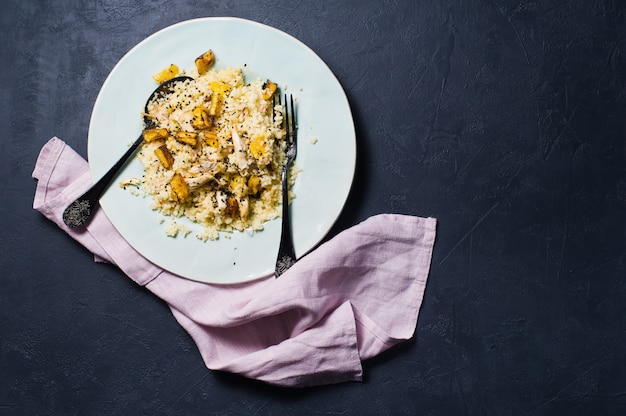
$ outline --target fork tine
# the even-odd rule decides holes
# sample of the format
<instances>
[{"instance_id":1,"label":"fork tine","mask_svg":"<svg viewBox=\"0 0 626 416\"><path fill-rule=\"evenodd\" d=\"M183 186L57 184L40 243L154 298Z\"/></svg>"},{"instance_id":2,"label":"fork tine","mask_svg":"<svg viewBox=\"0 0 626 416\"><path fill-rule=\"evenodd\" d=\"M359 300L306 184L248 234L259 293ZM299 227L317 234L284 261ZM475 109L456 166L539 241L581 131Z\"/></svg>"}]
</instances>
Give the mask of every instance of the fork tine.
<instances>
[{"instance_id":1,"label":"fork tine","mask_svg":"<svg viewBox=\"0 0 626 416\"><path fill-rule=\"evenodd\" d=\"M293 102L293 95L292 97L292 101L293 121L293 140L294 144L293 155L294 159L295 159L297 155L298 127L298 119L296 110L295 106Z\"/></svg>"},{"instance_id":2,"label":"fork tine","mask_svg":"<svg viewBox=\"0 0 626 416\"><path fill-rule=\"evenodd\" d=\"M284 121L285 130L287 138L287 142L290 144L296 141L297 135L296 136L297 128L296 115L294 103L293 99L293 95L290 95L288 100L287 94L285 94Z\"/></svg>"},{"instance_id":3,"label":"fork tine","mask_svg":"<svg viewBox=\"0 0 626 416\"><path fill-rule=\"evenodd\" d=\"M291 128L289 121L290 112L289 107L289 103L287 99L287 94L285 94L284 97L285 101L284 114L284 118L285 128L288 142L290 139L290 126Z\"/></svg>"},{"instance_id":4,"label":"fork tine","mask_svg":"<svg viewBox=\"0 0 626 416\"><path fill-rule=\"evenodd\" d=\"M278 92L276 92L273 97L272 100L272 121L275 121L276 117L276 106L280 106L282 105L281 94Z\"/></svg>"},{"instance_id":5,"label":"fork tine","mask_svg":"<svg viewBox=\"0 0 626 416\"><path fill-rule=\"evenodd\" d=\"M290 112L291 118L291 136L291 141L295 141L296 137L295 132L296 132L296 128L295 111L293 100L293 95L290 95L290 100L291 108Z\"/></svg>"},{"instance_id":6,"label":"fork tine","mask_svg":"<svg viewBox=\"0 0 626 416\"><path fill-rule=\"evenodd\" d=\"M274 122L276 117L276 112L277 98L277 94L274 94L272 98L272 109L271 118L272 122Z\"/></svg>"}]
</instances>

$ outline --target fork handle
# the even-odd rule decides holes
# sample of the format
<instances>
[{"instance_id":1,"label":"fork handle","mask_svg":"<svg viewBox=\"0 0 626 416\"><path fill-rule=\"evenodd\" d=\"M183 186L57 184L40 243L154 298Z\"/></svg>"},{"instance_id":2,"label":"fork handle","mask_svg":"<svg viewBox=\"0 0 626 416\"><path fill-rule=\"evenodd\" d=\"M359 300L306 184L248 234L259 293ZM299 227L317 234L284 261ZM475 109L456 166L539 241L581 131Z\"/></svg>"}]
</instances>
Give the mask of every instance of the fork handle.
<instances>
[{"instance_id":1,"label":"fork handle","mask_svg":"<svg viewBox=\"0 0 626 416\"><path fill-rule=\"evenodd\" d=\"M289 203L289 191L288 176L289 166L287 165L283 168L282 177L282 218L281 235L275 271L275 276L279 277L296 262L295 250L292 236L291 227Z\"/></svg>"}]
</instances>

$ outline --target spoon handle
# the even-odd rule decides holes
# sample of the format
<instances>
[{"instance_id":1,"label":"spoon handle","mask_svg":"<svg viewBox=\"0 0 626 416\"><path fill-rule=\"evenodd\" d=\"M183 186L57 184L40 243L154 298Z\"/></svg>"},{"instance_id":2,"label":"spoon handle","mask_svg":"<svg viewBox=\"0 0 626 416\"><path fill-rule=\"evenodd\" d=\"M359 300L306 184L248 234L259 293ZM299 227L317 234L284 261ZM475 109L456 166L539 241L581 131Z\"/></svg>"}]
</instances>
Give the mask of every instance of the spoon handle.
<instances>
[{"instance_id":1,"label":"spoon handle","mask_svg":"<svg viewBox=\"0 0 626 416\"><path fill-rule=\"evenodd\" d=\"M87 191L85 195L89 194L90 197L99 200L102 195L110 183L133 154L143 141L143 135L140 135L114 165L95 183L91 189Z\"/></svg>"},{"instance_id":2,"label":"spoon handle","mask_svg":"<svg viewBox=\"0 0 626 416\"><path fill-rule=\"evenodd\" d=\"M72 228L80 227L86 224L99 205L99 201L102 195L119 171L140 145L144 139L142 133L118 161L86 192L67 207L63 214L63 220L66 225ZM193 81L193 78L186 76L179 76L166 81L160 84L151 94L146 103L144 111L148 114L148 105L155 99L171 92L174 84L178 82ZM153 120L144 114L144 124L146 128L151 127L155 127Z\"/></svg>"},{"instance_id":3,"label":"spoon handle","mask_svg":"<svg viewBox=\"0 0 626 416\"><path fill-rule=\"evenodd\" d=\"M89 189L85 193L79 197L66 208L63 214L63 220L65 224L72 228L80 227L86 224L99 206L99 201L104 192L108 187L111 182L134 153L143 141L143 135L140 135L115 164Z\"/></svg>"}]
</instances>

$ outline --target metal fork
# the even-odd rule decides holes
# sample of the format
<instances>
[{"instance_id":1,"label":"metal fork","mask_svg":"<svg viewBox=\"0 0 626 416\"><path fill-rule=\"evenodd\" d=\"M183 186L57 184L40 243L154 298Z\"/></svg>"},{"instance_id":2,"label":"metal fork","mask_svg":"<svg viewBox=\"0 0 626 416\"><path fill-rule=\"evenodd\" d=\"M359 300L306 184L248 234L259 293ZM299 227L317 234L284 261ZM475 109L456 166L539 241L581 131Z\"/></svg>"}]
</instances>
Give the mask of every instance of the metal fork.
<instances>
[{"instance_id":1,"label":"metal fork","mask_svg":"<svg viewBox=\"0 0 626 416\"><path fill-rule=\"evenodd\" d=\"M292 94L287 101L287 96L285 93L285 108L283 122L286 134L286 161L282 173L282 222L281 237L275 269L275 276L279 277L297 261L292 237L289 204L289 170L297 155L297 119Z\"/></svg>"}]
</instances>

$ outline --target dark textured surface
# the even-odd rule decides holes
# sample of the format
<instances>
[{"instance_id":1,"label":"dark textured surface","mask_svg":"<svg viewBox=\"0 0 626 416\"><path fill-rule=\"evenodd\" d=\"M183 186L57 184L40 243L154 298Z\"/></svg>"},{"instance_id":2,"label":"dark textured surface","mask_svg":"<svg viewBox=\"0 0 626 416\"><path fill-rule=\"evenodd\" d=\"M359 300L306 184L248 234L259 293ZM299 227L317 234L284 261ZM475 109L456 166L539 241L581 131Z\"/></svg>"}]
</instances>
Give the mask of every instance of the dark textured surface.
<instances>
[{"instance_id":1,"label":"dark textured surface","mask_svg":"<svg viewBox=\"0 0 626 416\"><path fill-rule=\"evenodd\" d=\"M0 240L0 415L161 415L362 414L484 415L626 414L626 43L626 2L616 0L340 1L303 2L291 1L41 1L5 0L0 15L0 139L0 212L5 221ZM93 263L93 256L31 208L35 182L30 175L40 147L52 136L59 136L85 157L88 119L99 88L113 66L132 46L157 30L185 19L206 16L237 16L272 25L300 39L325 60L345 88L354 113L358 138L358 166L353 192L333 234L379 212L392 212L438 217L439 227L432 268L415 339L365 364L365 382L301 390L282 390L207 370L189 336L177 324L164 304L110 266Z\"/></svg>"}]
</instances>

